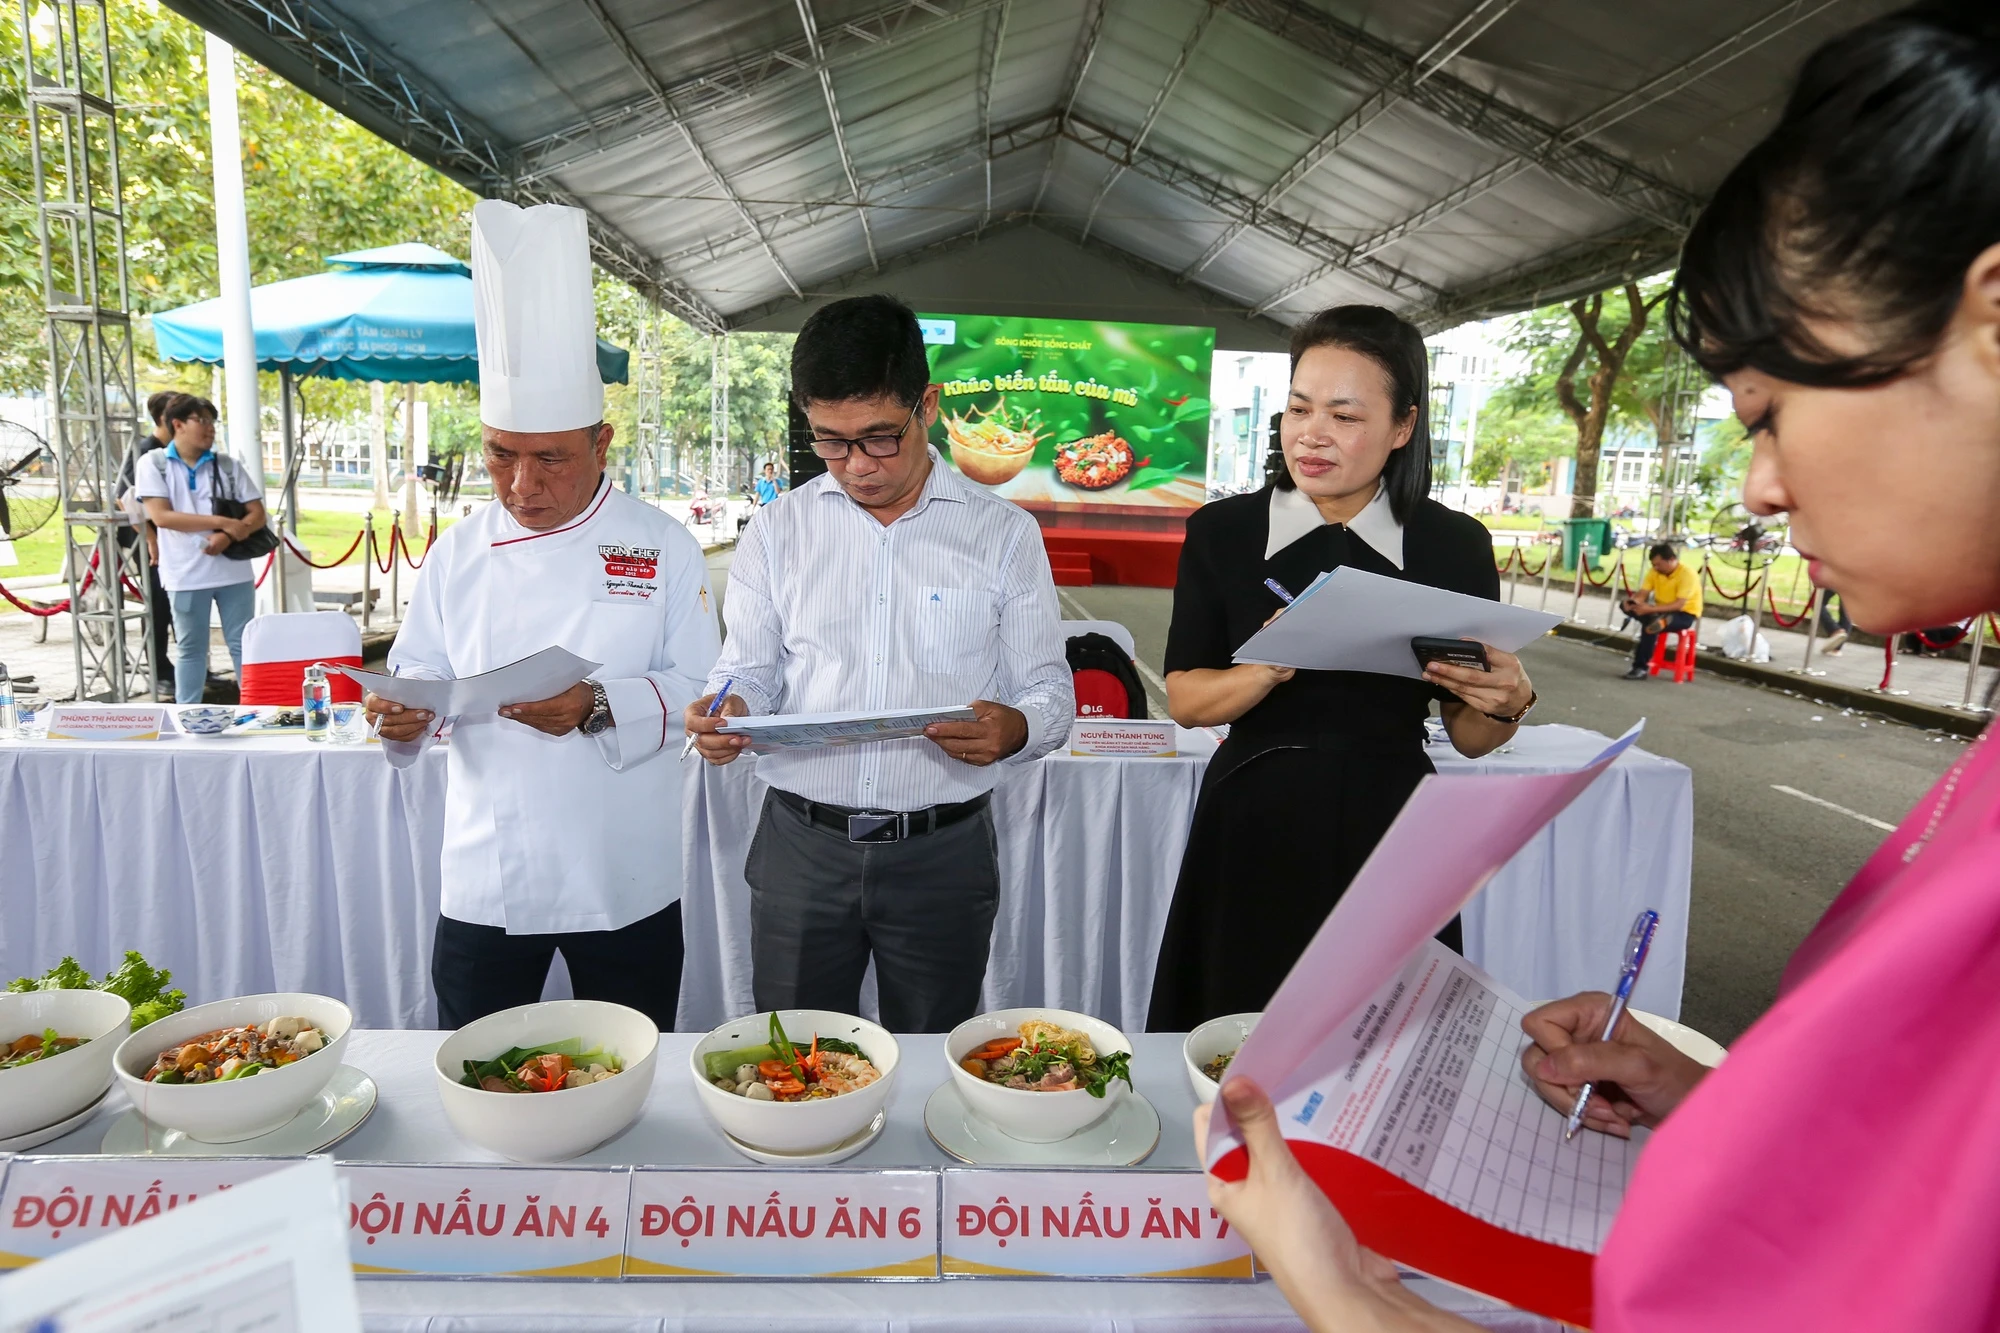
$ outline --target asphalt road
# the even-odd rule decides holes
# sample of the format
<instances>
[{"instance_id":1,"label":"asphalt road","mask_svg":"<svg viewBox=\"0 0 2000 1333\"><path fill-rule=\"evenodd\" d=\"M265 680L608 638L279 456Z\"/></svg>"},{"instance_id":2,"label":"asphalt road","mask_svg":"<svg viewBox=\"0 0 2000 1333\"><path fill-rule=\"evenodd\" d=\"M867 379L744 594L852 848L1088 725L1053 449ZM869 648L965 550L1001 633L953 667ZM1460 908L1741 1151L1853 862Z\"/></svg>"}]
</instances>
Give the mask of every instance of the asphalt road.
<instances>
[{"instance_id":1,"label":"asphalt road","mask_svg":"<svg viewBox=\"0 0 2000 1333\"><path fill-rule=\"evenodd\" d=\"M1963 750L1963 742L1883 720L1841 712L1752 685L1702 675L1686 685L1621 680L1624 658L1609 650L1567 640L1545 639L1523 654L1542 698L1533 720L1566 722L1616 736L1641 715L1647 719L1644 748L1687 764L1694 773L1695 835L1688 971L1682 1020L1726 1044L1734 1039L1772 1002L1786 958L1840 889L1887 834L1877 823L1895 825ZM1065 618L1116 620L1132 630L1155 709L1164 716L1164 694L1158 682L1171 606L1169 590L1095 587L1059 589ZM730 553L719 550L708 561L720 605Z\"/></svg>"}]
</instances>

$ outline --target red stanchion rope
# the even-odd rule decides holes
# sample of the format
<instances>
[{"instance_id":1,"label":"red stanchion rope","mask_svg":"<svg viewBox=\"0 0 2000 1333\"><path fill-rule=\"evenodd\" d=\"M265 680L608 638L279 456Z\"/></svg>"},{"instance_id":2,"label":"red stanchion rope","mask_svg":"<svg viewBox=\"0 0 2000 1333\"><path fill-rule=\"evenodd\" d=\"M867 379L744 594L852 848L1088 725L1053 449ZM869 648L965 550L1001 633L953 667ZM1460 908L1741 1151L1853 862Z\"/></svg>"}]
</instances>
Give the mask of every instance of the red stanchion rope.
<instances>
[{"instance_id":1,"label":"red stanchion rope","mask_svg":"<svg viewBox=\"0 0 2000 1333\"><path fill-rule=\"evenodd\" d=\"M1551 556L1545 553L1545 559L1541 566L1531 568L1523 555L1520 560L1520 567L1523 574L1531 578L1539 576L1548 568Z\"/></svg>"},{"instance_id":2,"label":"red stanchion rope","mask_svg":"<svg viewBox=\"0 0 2000 1333\"><path fill-rule=\"evenodd\" d=\"M357 531L352 543L342 555L330 562L323 563L313 560L310 553L293 541L288 534L285 538L285 543L298 558L310 567L317 569L331 569L344 565L359 547L365 534L365 528Z\"/></svg>"},{"instance_id":3,"label":"red stanchion rope","mask_svg":"<svg viewBox=\"0 0 2000 1333\"><path fill-rule=\"evenodd\" d=\"M1923 647L1935 651L1949 650L1965 640L1973 623L1970 619L1966 624L1959 626L1955 636L1944 642L1934 642L1921 628L1912 632Z\"/></svg>"},{"instance_id":4,"label":"red stanchion rope","mask_svg":"<svg viewBox=\"0 0 2000 1333\"><path fill-rule=\"evenodd\" d=\"M1895 662L1895 636L1891 634L1885 638L1885 671L1876 689L1880 692L1887 692L1890 686Z\"/></svg>"},{"instance_id":5,"label":"red stanchion rope","mask_svg":"<svg viewBox=\"0 0 2000 1333\"><path fill-rule=\"evenodd\" d=\"M396 549L398 542L395 525L391 522L391 536L387 546L387 557L385 561L376 562L372 554L366 556L381 574L387 575L391 572L396 558Z\"/></svg>"},{"instance_id":6,"label":"red stanchion rope","mask_svg":"<svg viewBox=\"0 0 2000 1333\"><path fill-rule=\"evenodd\" d=\"M61 603L37 603L24 600L0 583L0 596L25 613L41 618L50 618L70 611L72 603L67 597ZM79 593L87 593L92 586L101 557L101 551L94 551Z\"/></svg>"},{"instance_id":7,"label":"red stanchion rope","mask_svg":"<svg viewBox=\"0 0 2000 1333\"><path fill-rule=\"evenodd\" d=\"M1764 581L1761 576L1751 577L1743 590L1732 594L1722 587L1709 568L1704 567L1702 573L1720 599L1746 605L1750 596Z\"/></svg>"},{"instance_id":8,"label":"red stanchion rope","mask_svg":"<svg viewBox=\"0 0 2000 1333\"><path fill-rule=\"evenodd\" d=\"M401 546L403 557L411 566L413 570L420 570L436 538L436 527L433 522L426 537L424 558L418 558L411 549L407 540L402 537L400 527L396 530L393 542Z\"/></svg>"},{"instance_id":9,"label":"red stanchion rope","mask_svg":"<svg viewBox=\"0 0 2000 1333\"><path fill-rule=\"evenodd\" d=\"M277 552L273 551L266 559L262 572L255 577L253 587L261 588L274 566Z\"/></svg>"},{"instance_id":10,"label":"red stanchion rope","mask_svg":"<svg viewBox=\"0 0 2000 1333\"><path fill-rule=\"evenodd\" d=\"M1766 579L1765 588L1767 605L1776 625L1782 629L1791 629L1804 622L1812 614L1815 603L1819 595L1819 591L1816 587L1806 600L1800 614L1789 620L1779 611L1775 599L1775 593Z\"/></svg>"},{"instance_id":11,"label":"red stanchion rope","mask_svg":"<svg viewBox=\"0 0 2000 1333\"><path fill-rule=\"evenodd\" d=\"M1507 556L1496 567L1496 573L1503 575L1511 568L1518 551L1518 546L1508 548Z\"/></svg>"}]
</instances>

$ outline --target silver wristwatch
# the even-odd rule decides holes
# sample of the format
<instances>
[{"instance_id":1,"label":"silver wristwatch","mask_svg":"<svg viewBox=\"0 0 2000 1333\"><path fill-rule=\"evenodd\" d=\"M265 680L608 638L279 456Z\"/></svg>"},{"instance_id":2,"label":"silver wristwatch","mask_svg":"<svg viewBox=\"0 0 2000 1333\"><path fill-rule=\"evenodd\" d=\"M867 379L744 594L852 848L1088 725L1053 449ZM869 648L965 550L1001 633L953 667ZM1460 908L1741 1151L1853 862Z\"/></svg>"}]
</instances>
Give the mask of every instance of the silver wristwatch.
<instances>
[{"instance_id":1,"label":"silver wristwatch","mask_svg":"<svg viewBox=\"0 0 2000 1333\"><path fill-rule=\"evenodd\" d=\"M585 735L594 737L609 728L612 722L606 689L601 682L593 679L588 681L592 695L591 710L578 729Z\"/></svg>"}]
</instances>

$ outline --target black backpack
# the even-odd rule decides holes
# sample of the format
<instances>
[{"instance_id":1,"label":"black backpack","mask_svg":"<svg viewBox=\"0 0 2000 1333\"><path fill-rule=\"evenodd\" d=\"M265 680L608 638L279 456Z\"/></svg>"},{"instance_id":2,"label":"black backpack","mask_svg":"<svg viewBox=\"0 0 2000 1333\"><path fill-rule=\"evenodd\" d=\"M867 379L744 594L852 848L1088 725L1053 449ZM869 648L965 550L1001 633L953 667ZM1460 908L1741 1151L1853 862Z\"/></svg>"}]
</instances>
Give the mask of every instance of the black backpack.
<instances>
[{"instance_id":1,"label":"black backpack","mask_svg":"<svg viewBox=\"0 0 2000 1333\"><path fill-rule=\"evenodd\" d=\"M1076 715L1082 717L1103 717L1139 720L1148 718L1146 695L1133 663L1117 642L1102 633L1089 632L1069 637L1066 642L1066 655L1076 689ZM1124 697L1121 712L1118 696L1121 689Z\"/></svg>"}]
</instances>

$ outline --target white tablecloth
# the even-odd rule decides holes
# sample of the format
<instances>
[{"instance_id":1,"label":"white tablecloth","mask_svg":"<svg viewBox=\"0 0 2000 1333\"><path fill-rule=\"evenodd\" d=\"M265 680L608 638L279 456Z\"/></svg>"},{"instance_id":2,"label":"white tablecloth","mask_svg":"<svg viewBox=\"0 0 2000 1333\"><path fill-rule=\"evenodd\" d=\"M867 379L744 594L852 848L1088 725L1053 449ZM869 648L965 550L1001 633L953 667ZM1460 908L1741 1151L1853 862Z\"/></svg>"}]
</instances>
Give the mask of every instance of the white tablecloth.
<instances>
[{"instance_id":1,"label":"white tablecloth","mask_svg":"<svg viewBox=\"0 0 2000 1333\"><path fill-rule=\"evenodd\" d=\"M0 743L0 979L45 970L65 953L102 972L127 948L141 950L198 1001L269 990L306 990L345 998L365 1026L423 1028L435 1021L427 970L435 914L445 768L439 752L399 773L372 747L331 747L295 739L227 737L103 745L70 742ZM995 795L1004 892L985 989L991 1008L1040 1003L1095 1013L1131 1031L1143 1030L1152 969L1205 758L1113 760L1055 756L1011 771ZM1693 843L1691 777L1685 766L1632 751L1504 869L1465 912L1467 955L1528 999L1608 986L1634 914L1648 905L1661 911L1664 925L1634 1003L1670 1017L1679 1014ZM746 887L740 872L763 789L746 761L691 781L684 807L686 967L679 1026L702 1031L750 1008ZM1440 770L1541 771L1579 766L1604 743L1591 732L1548 726L1525 728L1507 750L1475 762L1434 754Z\"/></svg>"},{"instance_id":2,"label":"white tablecloth","mask_svg":"<svg viewBox=\"0 0 2000 1333\"><path fill-rule=\"evenodd\" d=\"M796 1331L954 1329L1176 1333L1212 1330L1271 1333L1301 1329L1273 1283L1022 1282L840 1283L405 1281L370 1279L359 1284L365 1327L373 1333L609 1333L610 1329L650 1333L736 1333L763 1323ZM360 1031L351 1040L345 1061L371 1075L380 1092L370 1121L331 1151L340 1160L383 1162L491 1162L499 1159L458 1139L443 1117L434 1082L433 1055L443 1033ZM662 1037L655 1081L640 1121L627 1133L578 1160L587 1163L751 1166L731 1150L694 1101L686 1056L697 1037L671 1034ZM856 1169L951 1165L923 1129L923 1103L945 1075L941 1036L903 1036L903 1063L881 1138L844 1165ZM1197 1166L1190 1117L1193 1105L1175 1033L1136 1037L1133 1084L1161 1113L1160 1145L1144 1165L1153 1169L1191 1169ZM1494 1329L1514 1333L1554 1333L1556 1325L1434 1282L1419 1281L1425 1295ZM121 1089L114 1088L101 1111L77 1131L36 1150L37 1154L95 1153L112 1122L130 1106Z\"/></svg>"}]
</instances>

